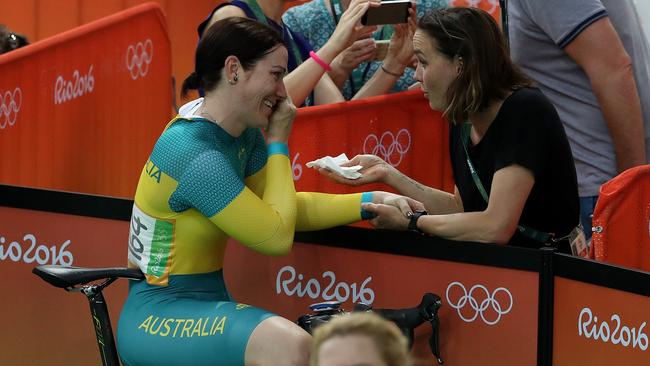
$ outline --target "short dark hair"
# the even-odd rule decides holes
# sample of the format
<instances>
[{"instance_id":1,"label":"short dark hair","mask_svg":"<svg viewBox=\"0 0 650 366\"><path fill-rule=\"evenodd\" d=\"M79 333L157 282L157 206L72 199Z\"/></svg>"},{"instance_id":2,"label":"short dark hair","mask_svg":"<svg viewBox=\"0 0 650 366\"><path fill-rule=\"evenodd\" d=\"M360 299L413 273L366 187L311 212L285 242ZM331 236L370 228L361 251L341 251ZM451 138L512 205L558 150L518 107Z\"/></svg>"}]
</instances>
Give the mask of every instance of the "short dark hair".
<instances>
[{"instance_id":1,"label":"short dark hair","mask_svg":"<svg viewBox=\"0 0 650 366\"><path fill-rule=\"evenodd\" d=\"M221 72L228 56L236 56L245 70L253 66L256 62L280 46L284 46L282 37L276 30L254 20L240 17L231 17L216 22L205 31L197 47L195 58L195 70L184 80L182 88L182 95L185 96L189 90L202 88L206 91L212 90L219 82L221 78Z\"/></svg>"},{"instance_id":2,"label":"short dark hair","mask_svg":"<svg viewBox=\"0 0 650 366\"><path fill-rule=\"evenodd\" d=\"M436 10L424 16L419 22L418 27L437 42L437 50L450 59L462 57L462 68L458 76L447 91L447 108L443 113L448 120L454 123L460 123L466 120L469 115L485 110L491 101L504 98L509 90L532 85L532 81L516 67L510 59L508 47L498 25L488 13L480 9L474 8L457 7Z\"/></svg>"}]
</instances>

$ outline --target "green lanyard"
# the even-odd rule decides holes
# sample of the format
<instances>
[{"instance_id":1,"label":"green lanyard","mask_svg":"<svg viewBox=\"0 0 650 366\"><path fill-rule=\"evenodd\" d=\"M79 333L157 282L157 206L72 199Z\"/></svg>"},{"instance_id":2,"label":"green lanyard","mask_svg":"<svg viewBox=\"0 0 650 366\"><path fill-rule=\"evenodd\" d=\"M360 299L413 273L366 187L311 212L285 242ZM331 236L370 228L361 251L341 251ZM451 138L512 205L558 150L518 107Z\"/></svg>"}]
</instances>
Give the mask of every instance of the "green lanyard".
<instances>
[{"instance_id":1,"label":"green lanyard","mask_svg":"<svg viewBox=\"0 0 650 366\"><path fill-rule=\"evenodd\" d=\"M472 163L468 152L467 145L470 138L470 134L472 125L468 122L465 122L462 127L461 132L461 138L466 156L466 160L475 185L486 203L488 203L488 195ZM523 225L518 225L517 228L521 233L523 235L538 242L546 244L553 241L554 235L549 233L539 231Z\"/></svg>"},{"instance_id":2,"label":"green lanyard","mask_svg":"<svg viewBox=\"0 0 650 366\"><path fill-rule=\"evenodd\" d=\"M351 74L349 80L353 97L357 91L357 86L361 87L370 70L371 62L368 61L363 69L360 66L354 69ZM343 12L343 9L340 0L330 0L331 9L335 26L337 26L340 18ZM389 39L392 37L394 30L392 26L384 25L378 35L372 36L378 40Z\"/></svg>"},{"instance_id":3,"label":"green lanyard","mask_svg":"<svg viewBox=\"0 0 650 366\"><path fill-rule=\"evenodd\" d=\"M293 54L296 63L296 67L300 65L303 61L302 57L298 47L290 31L284 24L280 24L283 33L287 33L284 39L288 39L290 44L289 45ZM259 5L256 0L241 0L249 6L258 21L270 27L270 25L266 16Z\"/></svg>"}]
</instances>

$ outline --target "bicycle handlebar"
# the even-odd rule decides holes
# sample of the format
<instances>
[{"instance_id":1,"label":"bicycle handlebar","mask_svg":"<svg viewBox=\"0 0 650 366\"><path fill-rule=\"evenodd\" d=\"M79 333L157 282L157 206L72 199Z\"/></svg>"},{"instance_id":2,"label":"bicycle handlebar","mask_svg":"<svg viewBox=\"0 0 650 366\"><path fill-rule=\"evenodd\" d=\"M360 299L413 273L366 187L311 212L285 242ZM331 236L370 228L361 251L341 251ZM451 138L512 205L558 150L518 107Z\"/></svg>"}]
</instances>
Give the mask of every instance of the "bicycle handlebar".
<instances>
[{"instance_id":1,"label":"bicycle handlebar","mask_svg":"<svg viewBox=\"0 0 650 366\"><path fill-rule=\"evenodd\" d=\"M438 295L431 293L426 293L418 306L412 308L400 309L374 309L369 305L361 303L355 305L353 312L366 311L371 311L396 324L401 331L407 338L409 343L409 347L412 347L414 336L414 329L423 323L429 321L432 327L432 334L429 340L430 349L439 364L445 363L440 356L439 341L439 325L438 310L441 306L441 299ZM311 305L311 308L318 314L312 315L304 315L299 318L297 324L311 334L315 328L329 321L332 317L343 313L338 302L328 302Z\"/></svg>"}]
</instances>

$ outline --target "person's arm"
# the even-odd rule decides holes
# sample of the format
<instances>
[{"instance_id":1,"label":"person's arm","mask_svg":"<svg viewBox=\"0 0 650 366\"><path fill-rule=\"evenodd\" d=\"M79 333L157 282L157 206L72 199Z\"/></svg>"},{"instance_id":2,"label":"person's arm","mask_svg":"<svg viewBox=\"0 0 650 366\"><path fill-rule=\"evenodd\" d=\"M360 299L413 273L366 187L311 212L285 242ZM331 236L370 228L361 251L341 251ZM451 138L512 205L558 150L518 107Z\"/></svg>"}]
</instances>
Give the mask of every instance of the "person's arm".
<instances>
[{"instance_id":1,"label":"person's arm","mask_svg":"<svg viewBox=\"0 0 650 366\"><path fill-rule=\"evenodd\" d=\"M396 189L403 195L410 197L423 203L427 211L431 214L444 214L459 213L464 211L462 201L456 186L453 194L424 185L407 176L399 171L395 167L391 167L390 172L386 177L384 181L386 184Z\"/></svg>"},{"instance_id":2,"label":"person's arm","mask_svg":"<svg viewBox=\"0 0 650 366\"><path fill-rule=\"evenodd\" d=\"M424 215L417 222L418 228L426 233L452 240L506 244L515 232L526 201L534 184L534 178L531 171L519 165L511 165L497 171L494 175L487 209L479 212L469 212L441 215ZM398 210L391 206L383 205L365 204L364 209L378 216L370 222L378 228L405 230L408 226L408 219L404 218Z\"/></svg>"},{"instance_id":3,"label":"person's arm","mask_svg":"<svg viewBox=\"0 0 650 366\"><path fill-rule=\"evenodd\" d=\"M357 155L343 166L350 166L361 165L363 168L359 171L363 176L355 180L345 178L324 168L318 172L339 183L352 186L360 186L372 183L383 183L388 185L399 191L403 195L411 198L423 203L429 213L434 214L442 214L463 212L463 206L458 193L452 194L426 186L410 178L380 158L374 155Z\"/></svg>"},{"instance_id":4,"label":"person's arm","mask_svg":"<svg viewBox=\"0 0 650 366\"><path fill-rule=\"evenodd\" d=\"M340 89L333 81L326 72L321 78L316 85L314 89L314 104L317 105L336 103L345 101Z\"/></svg>"},{"instance_id":5,"label":"person's arm","mask_svg":"<svg viewBox=\"0 0 650 366\"><path fill-rule=\"evenodd\" d=\"M345 49L355 40L371 33L374 27L365 27L360 25L360 20L363 15L372 2L378 6L377 1L359 0L353 0L348 8L343 14L334 32L325 45L316 52L317 57L328 65L331 64L335 57ZM301 105L314 88L325 73L325 69L312 58L309 58L284 78L285 85L290 96L297 105ZM326 88L336 87L331 80L322 85Z\"/></svg>"},{"instance_id":6,"label":"person's arm","mask_svg":"<svg viewBox=\"0 0 650 366\"><path fill-rule=\"evenodd\" d=\"M645 164L645 146L643 124L638 93L635 83L631 61L609 19L605 17L595 22L584 30L564 48L567 53L585 72L589 78L595 94L598 100L613 141L618 170L622 171L634 166Z\"/></svg>"},{"instance_id":7,"label":"person's arm","mask_svg":"<svg viewBox=\"0 0 650 366\"><path fill-rule=\"evenodd\" d=\"M406 67L412 63L413 55L413 50L412 41L416 26L415 16L416 12L413 8L409 10L410 16L407 25L396 25L394 33L390 41L388 52L381 66L356 94L351 98L354 100L388 93L395 83L403 74Z\"/></svg>"},{"instance_id":8,"label":"person's arm","mask_svg":"<svg viewBox=\"0 0 650 366\"><path fill-rule=\"evenodd\" d=\"M347 194L331 194L312 192L296 192L297 206L295 231L309 231L320 230L356 222L370 218L370 214L363 211L362 204L367 203L374 203L389 204L400 208L403 216L408 212L424 209L424 205L412 199L385 192L376 191L370 192ZM252 191L261 196L266 184L266 167L246 179L246 184Z\"/></svg>"},{"instance_id":9,"label":"person's arm","mask_svg":"<svg viewBox=\"0 0 650 366\"><path fill-rule=\"evenodd\" d=\"M263 159L261 164L252 163L247 169L247 174L259 175L264 173L263 184L254 185L255 192L243 184L238 176L227 163L212 168L199 163L195 171L208 176L185 179L190 189L185 189L190 197L195 197L192 206L197 208L217 226L231 237L254 250L270 255L283 255L288 253L292 247L296 216L296 197L287 144L296 110L290 98L280 102L275 112L271 115L267 131L268 146L265 145L260 133L257 138L255 154L259 153L260 146L268 147L268 154L253 155L257 159ZM227 203L218 205L210 204L214 195ZM216 188L218 192L196 196L193 191L211 192ZM262 169L254 166L265 163ZM231 197L221 198L229 192ZM192 186L197 185L204 189L198 189Z\"/></svg>"},{"instance_id":10,"label":"person's arm","mask_svg":"<svg viewBox=\"0 0 650 366\"><path fill-rule=\"evenodd\" d=\"M212 222L232 238L254 250L267 255L286 255L292 247L296 216L296 198L291 169L291 164L287 155L282 152L282 144L269 144L270 154L265 171L267 175L264 191L261 198L246 187L220 211L209 217Z\"/></svg>"},{"instance_id":11,"label":"person's arm","mask_svg":"<svg viewBox=\"0 0 650 366\"><path fill-rule=\"evenodd\" d=\"M356 41L349 47L339 54L330 65L332 69L328 74L339 89L342 89L346 81L350 75L361 63L372 60L373 57L376 51L376 46L373 38L364 38Z\"/></svg>"}]
</instances>

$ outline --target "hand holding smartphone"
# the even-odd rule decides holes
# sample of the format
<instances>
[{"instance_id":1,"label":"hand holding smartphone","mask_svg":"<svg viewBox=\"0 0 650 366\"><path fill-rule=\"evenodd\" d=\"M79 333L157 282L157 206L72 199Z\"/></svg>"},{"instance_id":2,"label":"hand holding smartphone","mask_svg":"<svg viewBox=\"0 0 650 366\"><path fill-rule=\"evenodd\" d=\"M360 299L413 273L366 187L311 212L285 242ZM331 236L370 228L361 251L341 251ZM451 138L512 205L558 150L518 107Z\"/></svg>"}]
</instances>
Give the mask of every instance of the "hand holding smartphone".
<instances>
[{"instance_id":1,"label":"hand holding smartphone","mask_svg":"<svg viewBox=\"0 0 650 366\"><path fill-rule=\"evenodd\" d=\"M411 8L412 4L410 0L390 0L386 1L382 1L380 7L370 7L363 16L360 23L367 26L374 25L394 24L407 23L409 15L408 10Z\"/></svg>"},{"instance_id":2,"label":"hand holding smartphone","mask_svg":"<svg viewBox=\"0 0 650 366\"><path fill-rule=\"evenodd\" d=\"M373 59L376 60L384 60L388 52L389 47L390 43L390 40L374 40L374 42L376 47Z\"/></svg>"}]
</instances>

